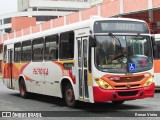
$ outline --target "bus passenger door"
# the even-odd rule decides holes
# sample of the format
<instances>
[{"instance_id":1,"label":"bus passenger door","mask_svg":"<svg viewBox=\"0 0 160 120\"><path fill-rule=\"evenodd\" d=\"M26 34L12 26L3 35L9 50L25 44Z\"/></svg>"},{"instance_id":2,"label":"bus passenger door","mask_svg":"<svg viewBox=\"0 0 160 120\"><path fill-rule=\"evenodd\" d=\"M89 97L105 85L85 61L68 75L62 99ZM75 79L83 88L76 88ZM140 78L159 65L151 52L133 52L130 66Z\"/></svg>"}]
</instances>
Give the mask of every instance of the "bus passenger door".
<instances>
[{"instance_id":1,"label":"bus passenger door","mask_svg":"<svg viewBox=\"0 0 160 120\"><path fill-rule=\"evenodd\" d=\"M89 98L88 85L88 62L87 64L88 58L88 40L87 42L88 37L82 37L84 38L79 38L77 39L78 53L78 60L77 58L78 62L77 60L78 64L78 72L79 88L79 95L80 99L87 99Z\"/></svg>"},{"instance_id":2,"label":"bus passenger door","mask_svg":"<svg viewBox=\"0 0 160 120\"><path fill-rule=\"evenodd\" d=\"M13 77L13 71L12 66L13 68L12 61L13 57L12 59L13 55L13 49L8 49L8 67L7 65L8 73L7 72L9 79L7 83L7 87L11 89L13 88L13 80L12 75Z\"/></svg>"}]
</instances>

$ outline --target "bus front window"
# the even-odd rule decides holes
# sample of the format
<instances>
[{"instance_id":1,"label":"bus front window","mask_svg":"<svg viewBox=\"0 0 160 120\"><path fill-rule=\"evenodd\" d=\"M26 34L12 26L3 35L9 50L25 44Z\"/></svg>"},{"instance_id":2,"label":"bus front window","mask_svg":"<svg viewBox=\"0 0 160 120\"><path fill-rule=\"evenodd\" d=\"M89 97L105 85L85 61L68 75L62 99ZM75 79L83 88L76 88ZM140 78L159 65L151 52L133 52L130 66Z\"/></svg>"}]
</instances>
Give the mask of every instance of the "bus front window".
<instances>
[{"instance_id":1,"label":"bus front window","mask_svg":"<svg viewBox=\"0 0 160 120\"><path fill-rule=\"evenodd\" d=\"M151 46L150 37L142 36L96 36L97 45L95 49L95 62L98 69L103 71L119 73L124 73L129 72L128 69L128 64L130 63L134 63L136 66L136 71L134 72L138 72L148 70L152 68L152 51Z\"/></svg>"}]
</instances>

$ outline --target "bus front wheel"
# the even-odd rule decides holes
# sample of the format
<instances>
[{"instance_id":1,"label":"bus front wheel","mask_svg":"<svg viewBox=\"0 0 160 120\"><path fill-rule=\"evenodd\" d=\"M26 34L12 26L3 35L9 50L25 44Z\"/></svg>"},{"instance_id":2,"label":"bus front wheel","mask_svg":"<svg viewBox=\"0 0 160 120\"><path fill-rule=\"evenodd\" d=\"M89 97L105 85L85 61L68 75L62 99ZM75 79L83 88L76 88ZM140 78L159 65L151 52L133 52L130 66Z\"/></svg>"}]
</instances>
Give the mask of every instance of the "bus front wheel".
<instances>
[{"instance_id":1,"label":"bus front wheel","mask_svg":"<svg viewBox=\"0 0 160 120\"><path fill-rule=\"evenodd\" d=\"M19 87L20 91L20 93L21 97L26 98L27 98L28 94L27 89L26 91L26 86L24 80L21 80L20 83Z\"/></svg>"},{"instance_id":2,"label":"bus front wheel","mask_svg":"<svg viewBox=\"0 0 160 120\"><path fill-rule=\"evenodd\" d=\"M64 98L65 96L65 101L67 105L67 106L71 107L75 107L76 106L76 102L73 89L71 85L72 84L67 84L65 88L65 94Z\"/></svg>"}]
</instances>

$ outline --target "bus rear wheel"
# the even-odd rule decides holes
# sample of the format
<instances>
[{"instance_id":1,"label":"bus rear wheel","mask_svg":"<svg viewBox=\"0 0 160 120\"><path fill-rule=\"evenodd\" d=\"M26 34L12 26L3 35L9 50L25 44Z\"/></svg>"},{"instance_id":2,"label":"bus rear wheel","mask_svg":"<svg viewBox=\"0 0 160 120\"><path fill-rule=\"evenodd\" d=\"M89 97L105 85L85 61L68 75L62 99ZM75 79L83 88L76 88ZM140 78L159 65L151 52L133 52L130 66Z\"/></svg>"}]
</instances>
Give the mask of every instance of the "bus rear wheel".
<instances>
[{"instance_id":1,"label":"bus rear wheel","mask_svg":"<svg viewBox=\"0 0 160 120\"><path fill-rule=\"evenodd\" d=\"M26 98L28 97L28 93L26 89L26 86L24 80L21 80L20 83L19 88L21 97Z\"/></svg>"},{"instance_id":2,"label":"bus rear wheel","mask_svg":"<svg viewBox=\"0 0 160 120\"><path fill-rule=\"evenodd\" d=\"M72 84L67 84L65 88L65 96L64 94L65 101L67 105L67 106L71 107L75 107L76 106L76 102L73 89L71 85Z\"/></svg>"},{"instance_id":3,"label":"bus rear wheel","mask_svg":"<svg viewBox=\"0 0 160 120\"><path fill-rule=\"evenodd\" d=\"M124 103L126 101L113 101L111 102L115 105L120 105Z\"/></svg>"}]
</instances>

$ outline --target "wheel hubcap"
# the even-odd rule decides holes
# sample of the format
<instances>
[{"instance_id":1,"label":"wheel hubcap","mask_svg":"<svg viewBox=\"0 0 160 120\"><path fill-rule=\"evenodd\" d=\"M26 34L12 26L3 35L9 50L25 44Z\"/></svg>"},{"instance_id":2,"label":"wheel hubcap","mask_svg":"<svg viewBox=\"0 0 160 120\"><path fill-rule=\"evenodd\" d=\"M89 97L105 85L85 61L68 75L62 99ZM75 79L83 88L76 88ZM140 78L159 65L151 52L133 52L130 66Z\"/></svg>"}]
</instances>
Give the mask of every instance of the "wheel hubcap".
<instances>
[{"instance_id":1,"label":"wheel hubcap","mask_svg":"<svg viewBox=\"0 0 160 120\"><path fill-rule=\"evenodd\" d=\"M21 89L21 95L24 96L25 91L24 84L22 84Z\"/></svg>"},{"instance_id":2,"label":"wheel hubcap","mask_svg":"<svg viewBox=\"0 0 160 120\"><path fill-rule=\"evenodd\" d=\"M67 97L66 95L68 102L72 102L73 100L73 92L70 88L67 92Z\"/></svg>"}]
</instances>

